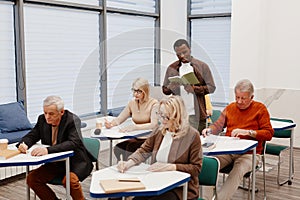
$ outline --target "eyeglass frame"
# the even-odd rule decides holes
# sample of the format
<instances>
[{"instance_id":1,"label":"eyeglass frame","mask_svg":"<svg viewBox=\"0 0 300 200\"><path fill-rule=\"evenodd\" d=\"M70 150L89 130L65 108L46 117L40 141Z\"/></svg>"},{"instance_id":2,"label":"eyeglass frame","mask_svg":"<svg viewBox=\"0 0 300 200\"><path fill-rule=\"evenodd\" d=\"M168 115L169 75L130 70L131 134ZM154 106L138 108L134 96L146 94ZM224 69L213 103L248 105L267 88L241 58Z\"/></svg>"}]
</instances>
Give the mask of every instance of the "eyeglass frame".
<instances>
[{"instance_id":1,"label":"eyeglass frame","mask_svg":"<svg viewBox=\"0 0 300 200\"><path fill-rule=\"evenodd\" d=\"M157 112L155 113L159 116L158 117L164 120L168 120L166 121L170 120L170 118L162 113L163 112Z\"/></svg>"},{"instance_id":2,"label":"eyeglass frame","mask_svg":"<svg viewBox=\"0 0 300 200\"><path fill-rule=\"evenodd\" d=\"M143 93L143 91L139 89L130 88L132 89L130 90L134 93L137 93L139 95Z\"/></svg>"}]
</instances>

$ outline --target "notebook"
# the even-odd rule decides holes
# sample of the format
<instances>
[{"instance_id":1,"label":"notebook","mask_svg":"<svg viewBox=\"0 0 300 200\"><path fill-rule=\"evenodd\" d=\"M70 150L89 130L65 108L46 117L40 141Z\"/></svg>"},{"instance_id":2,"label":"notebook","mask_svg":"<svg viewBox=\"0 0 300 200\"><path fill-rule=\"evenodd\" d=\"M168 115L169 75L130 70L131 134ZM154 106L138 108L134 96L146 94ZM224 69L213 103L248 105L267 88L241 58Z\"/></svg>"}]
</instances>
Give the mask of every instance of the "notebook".
<instances>
[{"instance_id":1,"label":"notebook","mask_svg":"<svg viewBox=\"0 0 300 200\"><path fill-rule=\"evenodd\" d=\"M113 193L129 191L134 190L139 190L144 189L146 188L142 182L138 181L127 181L115 179L108 179L106 180L100 180L100 184L103 189L105 193Z\"/></svg>"},{"instance_id":2,"label":"notebook","mask_svg":"<svg viewBox=\"0 0 300 200\"><path fill-rule=\"evenodd\" d=\"M5 149L6 150L1 150L0 153L0 160L5 160L12 157L17 155L21 153L20 152L19 150L15 150Z\"/></svg>"}]
</instances>

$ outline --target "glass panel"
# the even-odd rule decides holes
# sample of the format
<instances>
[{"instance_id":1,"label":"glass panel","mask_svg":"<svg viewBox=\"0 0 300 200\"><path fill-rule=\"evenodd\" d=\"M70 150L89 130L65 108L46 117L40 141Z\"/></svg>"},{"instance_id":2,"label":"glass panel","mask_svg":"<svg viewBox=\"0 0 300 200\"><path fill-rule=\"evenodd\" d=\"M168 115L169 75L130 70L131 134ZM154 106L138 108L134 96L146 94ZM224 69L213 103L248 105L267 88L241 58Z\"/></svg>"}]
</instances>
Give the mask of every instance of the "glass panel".
<instances>
[{"instance_id":1,"label":"glass panel","mask_svg":"<svg viewBox=\"0 0 300 200\"><path fill-rule=\"evenodd\" d=\"M132 82L138 77L142 77L148 80L153 86L154 80L154 23L155 19L153 18L145 17L129 16L117 14L108 14L107 21L108 19L108 94L108 108L116 108L125 106L132 97L131 86Z\"/></svg>"},{"instance_id":2,"label":"glass panel","mask_svg":"<svg viewBox=\"0 0 300 200\"><path fill-rule=\"evenodd\" d=\"M15 60L15 50L14 43L15 45L14 34L14 27L13 6L8 4L0 4L0 43L0 94L1 92L0 99L0 103L6 103L16 101L16 81ZM24 83L20 83L17 87L24 87Z\"/></svg>"},{"instance_id":3,"label":"glass panel","mask_svg":"<svg viewBox=\"0 0 300 200\"><path fill-rule=\"evenodd\" d=\"M79 115L97 112L100 110L100 96L99 75L100 71L99 56L99 17L98 13L88 12L81 12L73 10L48 7L26 6L24 10L25 20L25 38L26 60L27 96L29 118L35 122L38 115L42 113L42 102L45 97L49 95L58 95L62 97L65 103L65 108L70 110Z\"/></svg>"}]
</instances>

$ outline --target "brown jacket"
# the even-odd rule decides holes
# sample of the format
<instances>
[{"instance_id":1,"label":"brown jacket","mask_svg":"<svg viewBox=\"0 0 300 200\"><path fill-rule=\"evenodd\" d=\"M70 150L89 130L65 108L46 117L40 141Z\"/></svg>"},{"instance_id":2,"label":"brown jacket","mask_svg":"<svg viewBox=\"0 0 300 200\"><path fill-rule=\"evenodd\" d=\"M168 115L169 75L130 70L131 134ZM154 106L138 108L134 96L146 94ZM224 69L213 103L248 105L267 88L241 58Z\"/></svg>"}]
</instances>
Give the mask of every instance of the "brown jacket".
<instances>
[{"instance_id":1,"label":"brown jacket","mask_svg":"<svg viewBox=\"0 0 300 200\"><path fill-rule=\"evenodd\" d=\"M192 58L191 63L192 68L193 66L194 72L200 83L195 85L194 86L194 93L195 103L194 108L195 106L195 112L197 119L203 120L206 119L207 114L206 116L205 94L209 94L214 92L216 88L213 77L208 65L205 63L201 61L194 58ZM168 86L170 82L168 79L170 77L179 75L179 69L181 65L181 62L177 61L168 66L165 76L164 81L162 88L164 94L168 95L172 94L176 95L180 95L180 90L179 86L176 90L171 91L168 87Z\"/></svg>"},{"instance_id":2,"label":"brown jacket","mask_svg":"<svg viewBox=\"0 0 300 200\"><path fill-rule=\"evenodd\" d=\"M188 173L191 175L191 179L188 184L188 199L193 199L199 197L199 187L198 176L201 170L202 164L202 148L199 133L197 130L190 126L186 134L185 133L182 137L176 138L173 140L168 158L168 163L176 163L176 170ZM156 155L164 136L159 128L155 129L149 138L148 137L141 147L133 154L128 159L133 159L136 164L140 163L146 160L150 156L152 156L151 163L156 163ZM182 199L182 188L176 188L175 191L180 199Z\"/></svg>"}]
</instances>

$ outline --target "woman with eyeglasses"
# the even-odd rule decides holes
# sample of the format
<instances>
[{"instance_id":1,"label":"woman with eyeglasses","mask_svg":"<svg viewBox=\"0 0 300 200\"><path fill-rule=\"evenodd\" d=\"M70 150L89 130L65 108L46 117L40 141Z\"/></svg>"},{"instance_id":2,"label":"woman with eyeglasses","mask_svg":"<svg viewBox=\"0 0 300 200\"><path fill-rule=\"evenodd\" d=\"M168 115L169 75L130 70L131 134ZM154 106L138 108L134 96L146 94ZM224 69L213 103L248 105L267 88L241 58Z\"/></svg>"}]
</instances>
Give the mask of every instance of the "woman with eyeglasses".
<instances>
[{"instance_id":1,"label":"woman with eyeglasses","mask_svg":"<svg viewBox=\"0 0 300 200\"><path fill-rule=\"evenodd\" d=\"M188 117L182 98L179 96L170 96L161 100L159 104L159 109L158 113L160 124L145 141L140 148L136 150L133 154L129 156L127 161L118 161L118 171L123 172L133 166L145 161L149 157L151 156L151 165L148 170L151 171L180 171L188 173L191 175L191 179L188 184L188 200L194 200L198 199L199 193L199 188L198 175L200 172L202 165L202 150L199 131L190 126ZM182 188L179 187L164 193L158 196L135 197L134 200L181 200L183 195L182 192Z\"/></svg>"},{"instance_id":2,"label":"woman with eyeglasses","mask_svg":"<svg viewBox=\"0 0 300 200\"><path fill-rule=\"evenodd\" d=\"M110 128L121 124L129 118L131 117L134 123L124 127L123 126L121 131L127 132L129 131L149 129L153 129L157 126L158 122L157 116L156 114L157 110L158 102L157 100L149 96L150 92L150 87L149 82L145 79L141 78L137 78L132 84L133 99L129 102L122 112L120 113L118 117L111 121L105 121L105 128ZM122 153L123 158L127 159L128 156L142 145L146 138L147 137L140 137L142 138L130 139L125 141L117 144L114 149L114 153L119 161Z\"/></svg>"}]
</instances>

